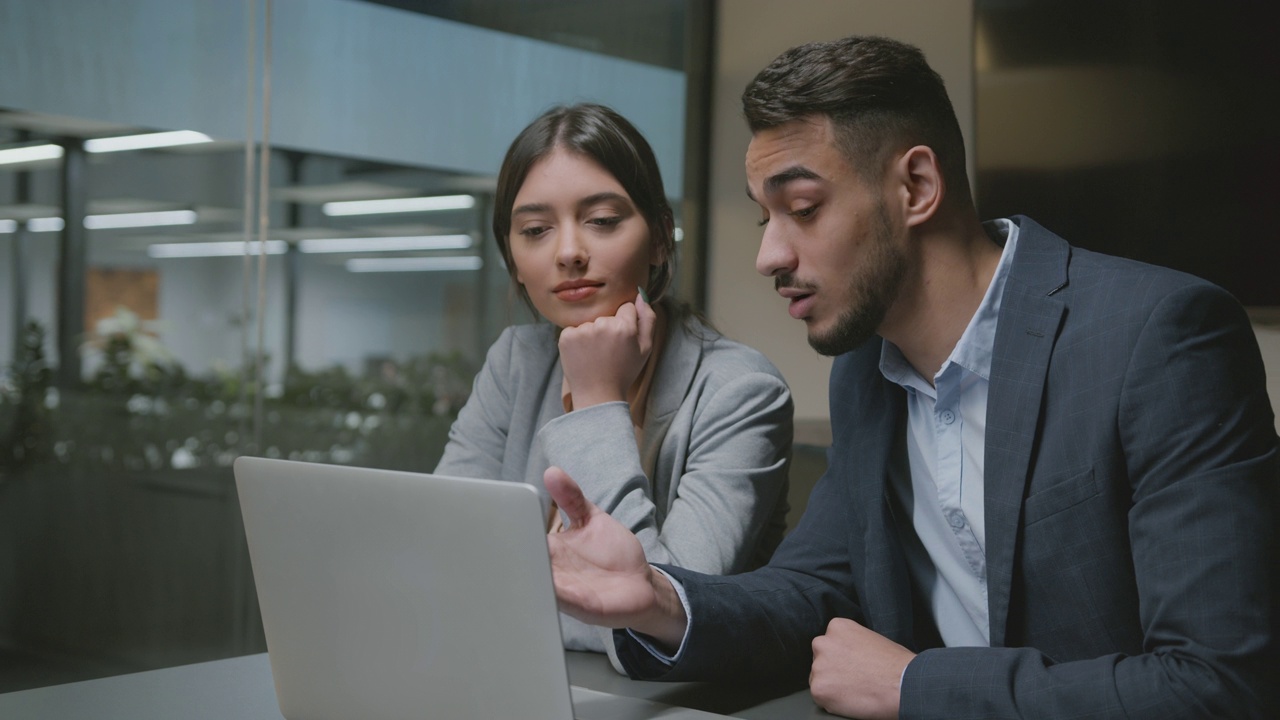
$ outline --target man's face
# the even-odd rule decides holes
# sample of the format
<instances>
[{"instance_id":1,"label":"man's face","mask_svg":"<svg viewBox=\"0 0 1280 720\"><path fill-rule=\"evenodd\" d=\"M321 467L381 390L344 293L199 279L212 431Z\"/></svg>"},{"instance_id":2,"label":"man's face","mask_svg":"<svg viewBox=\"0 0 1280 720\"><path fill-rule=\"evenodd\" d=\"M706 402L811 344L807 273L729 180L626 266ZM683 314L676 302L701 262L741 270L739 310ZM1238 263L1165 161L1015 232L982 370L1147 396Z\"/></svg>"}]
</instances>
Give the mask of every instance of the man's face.
<instances>
[{"instance_id":1,"label":"man's face","mask_svg":"<svg viewBox=\"0 0 1280 720\"><path fill-rule=\"evenodd\" d=\"M748 194L762 207L764 231L756 263L759 273L774 278L777 292L789 300L789 314L807 323L810 346L823 355L836 355L855 349L877 331L898 294L907 272L908 264L902 233L896 233L880 186L865 182L837 146L830 119L818 117L759 132L753 137L746 155Z\"/></svg>"}]
</instances>

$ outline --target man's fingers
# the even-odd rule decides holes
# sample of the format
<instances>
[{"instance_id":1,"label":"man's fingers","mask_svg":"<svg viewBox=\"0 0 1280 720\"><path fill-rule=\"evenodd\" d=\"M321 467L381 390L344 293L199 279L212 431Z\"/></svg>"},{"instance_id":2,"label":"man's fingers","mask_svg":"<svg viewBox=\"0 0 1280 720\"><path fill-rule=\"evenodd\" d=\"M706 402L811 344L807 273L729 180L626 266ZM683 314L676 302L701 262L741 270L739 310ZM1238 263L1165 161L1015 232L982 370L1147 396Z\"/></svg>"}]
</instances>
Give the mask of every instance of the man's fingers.
<instances>
[{"instance_id":1,"label":"man's fingers","mask_svg":"<svg viewBox=\"0 0 1280 720\"><path fill-rule=\"evenodd\" d=\"M564 513L568 518L570 528L575 528L585 523L595 508L585 497L577 484L565 471L553 465L544 472L544 484L555 503Z\"/></svg>"}]
</instances>

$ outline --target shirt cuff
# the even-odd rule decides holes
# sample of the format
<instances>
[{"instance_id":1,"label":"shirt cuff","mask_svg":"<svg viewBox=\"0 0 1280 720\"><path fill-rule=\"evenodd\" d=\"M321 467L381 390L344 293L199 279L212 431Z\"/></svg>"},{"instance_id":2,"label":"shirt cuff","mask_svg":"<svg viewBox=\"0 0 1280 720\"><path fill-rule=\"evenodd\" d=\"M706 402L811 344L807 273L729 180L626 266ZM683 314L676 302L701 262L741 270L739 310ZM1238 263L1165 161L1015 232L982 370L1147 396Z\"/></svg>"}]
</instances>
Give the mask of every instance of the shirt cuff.
<instances>
[{"instance_id":1,"label":"shirt cuff","mask_svg":"<svg viewBox=\"0 0 1280 720\"><path fill-rule=\"evenodd\" d=\"M656 570L665 576L674 588L680 600L687 619L685 632L674 655L668 655L656 647L650 640L649 636L634 631L628 628L626 632L647 651L658 660L669 667L677 663L682 656L687 643L688 636L692 621L690 606L683 586L667 572L655 566Z\"/></svg>"}]
</instances>

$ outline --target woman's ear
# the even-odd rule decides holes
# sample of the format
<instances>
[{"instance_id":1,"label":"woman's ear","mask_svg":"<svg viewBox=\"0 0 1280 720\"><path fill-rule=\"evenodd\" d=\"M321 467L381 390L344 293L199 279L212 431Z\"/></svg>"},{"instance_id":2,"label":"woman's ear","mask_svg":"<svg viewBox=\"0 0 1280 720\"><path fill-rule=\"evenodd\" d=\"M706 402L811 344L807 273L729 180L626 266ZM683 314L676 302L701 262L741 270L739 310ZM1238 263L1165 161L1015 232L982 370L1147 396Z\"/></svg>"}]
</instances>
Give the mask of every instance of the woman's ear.
<instances>
[{"instance_id":1,"label":"woman's ear","mask_svg":"<svg viewBox=\"0 0 1280 720\"><path fill-rule=\"evenodd\" d=\"M671 242L650 242L650 265L655 266L660 266L667 262L669 258L669 253L674 249L674 222L672 216L667 213L662 219L664 235L658 236L664 238L669 238Z\"/></svg>"},{"instance_id":2,"label":"woman's ear","mask_svg":"<svg viewBox=\"0 0 1280 720\"><path fill-rule=\"evenodd\" d=\"M946 191L945 182L938 158L932 149L919 144L905 151L894 164L894 173L898 181L897 186L901 201L902 215L907 227L918 226L931 218L941 205Z\"/></svg>"}]
</instances>

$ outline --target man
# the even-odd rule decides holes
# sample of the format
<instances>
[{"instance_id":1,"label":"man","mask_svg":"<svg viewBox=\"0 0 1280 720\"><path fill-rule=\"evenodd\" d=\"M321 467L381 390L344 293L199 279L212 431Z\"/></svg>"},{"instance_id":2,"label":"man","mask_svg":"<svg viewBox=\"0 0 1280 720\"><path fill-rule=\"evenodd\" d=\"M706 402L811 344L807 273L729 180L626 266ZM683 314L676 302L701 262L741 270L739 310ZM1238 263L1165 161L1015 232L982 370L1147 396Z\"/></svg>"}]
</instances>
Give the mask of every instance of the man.
<instances>
[{"instance_id":1,"label":"man","mask_svg":"<svg viewBox=\"0 0 1280 720\"><path fill-rule=\"evenodd\" d=\"M614 627L619 658L633 677L675 680L805 678L817 703L835 714L873 718L1206 718L1275 716L1280 580L1277 555L1278 451L1260 356L1244 311L1225 291L1188 275L1076 249L1024 216L981 224L969 195L960 133L943 84L916 49L882 38L855 38L793 48L749 84L742 101L753 136L746 158L749 195L762 207L763 234L757 264L807 327L812 347L836 358L829 387L834 441L828 471L812 492L805 514L765 568L721 578L646 564L635 538L585 501L562 470L548 470L546 485L570 519L570 530L549 537L560 606L586 622Z\"/></svg>"}]
</instances>

